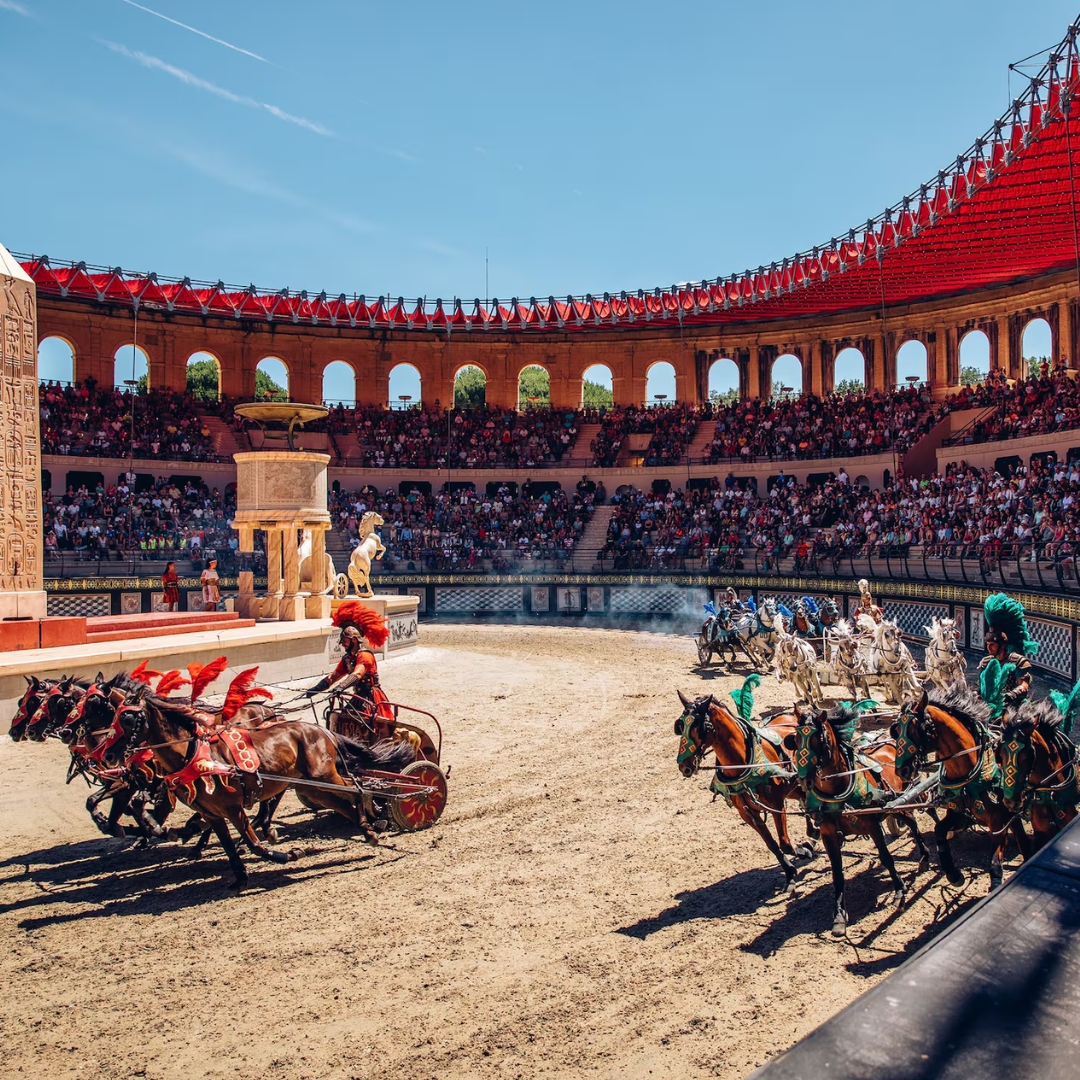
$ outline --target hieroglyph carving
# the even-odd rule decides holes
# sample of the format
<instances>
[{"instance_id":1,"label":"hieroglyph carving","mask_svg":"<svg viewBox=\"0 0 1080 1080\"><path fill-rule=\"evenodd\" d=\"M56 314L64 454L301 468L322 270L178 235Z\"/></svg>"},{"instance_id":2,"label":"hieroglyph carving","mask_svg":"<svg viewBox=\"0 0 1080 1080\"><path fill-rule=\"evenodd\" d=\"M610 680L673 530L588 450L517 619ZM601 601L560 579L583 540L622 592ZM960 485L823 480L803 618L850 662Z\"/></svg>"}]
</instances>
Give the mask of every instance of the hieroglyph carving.
<instances>
[{"instance_id":1,"label":"hieroglyph carving","mask_svg":"<svg viewBox=\"0 0 1080 1080\"><path fill-rule=\"evenodd\" d=\"M0 285L0 359L2 363L2 384L0 388L0 591L38 590L42 588L40 554L42 542L41 521L39 418L33 285L5 276Z\"/></svg>"}]
</instances>

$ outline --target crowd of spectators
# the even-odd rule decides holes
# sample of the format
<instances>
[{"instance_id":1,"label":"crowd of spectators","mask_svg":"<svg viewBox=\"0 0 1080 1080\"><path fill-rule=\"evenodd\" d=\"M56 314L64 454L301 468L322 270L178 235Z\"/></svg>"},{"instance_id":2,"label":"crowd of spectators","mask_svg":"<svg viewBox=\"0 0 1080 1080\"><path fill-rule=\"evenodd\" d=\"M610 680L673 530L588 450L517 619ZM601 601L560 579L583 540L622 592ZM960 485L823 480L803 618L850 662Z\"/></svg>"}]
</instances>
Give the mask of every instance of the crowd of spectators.
<instances>
[{"instance_id":1,"label":"crowd of spectators","mask_svg":"<svg viewBox=\"0 0 1080 1080\"><path fill-rule=\"evenodd\" d=\"M650 407L631 406L610 408L601 412L595 419L602 425L590 445L594 467L615 466L628 435L650 434L651 438L643 450L643 463L647 466L675 465L681 460L700 420L708 418L712 412L710 405L699 408L679 403Z\"/></svg>"},{"instance_id":2,"label":"crowd of spectators","mask_svg":"<svg viewBox=\"0 0 1080 1080\"><path fill-rule=\"evenodd\" d=\"M390 487L382 493L370 485L357 492L334 492L329 500L332 522L354 546L364 512L375 509L386 523L378 528L387 552L379 564L382 570L407 569L478 571L485 569L485 560L496 570L528 565L539 560L562 561L569 557L593 511L595 492L579 491L569 497L556 485L534 485L527 482L520 487L505 483L490 491L478 491L470 484L451 490L429 493L416 484L404 494Z\"/></svg>"},{"instance_id":3,"label":"crowd of spectators","mask_svg":"<svg viewBox=\"0 0 1080 1080\"><path fill-rule=\"evenodd\" d=\"M190 394L154 389L135 395L128 390L99 387L92 378L76 384L42 383L40 389L41 440L43 453L105 457L127 457L130 451L134 457L179 460L208 460L214 457L213 439Z\"/></svg>"},{"instance_id":4,"label":"crowd of spectators","mask_svg":"<svg viewBox=\"0 0 1080 1080\"><path fill-rule=\"evenodd\" d=\"M58 496L46 492L43 503L44 544L46 559L64 557L78 561L85 560L186 558L196 560L213 551L220 559L236 552L238 539L230 524L235 508L235 494L231 486L225 493L190 482L181 487L162 477L150 486L137 487L134 474L123 474L118 485L81 486Z\"/></svg>"}]
</instances>

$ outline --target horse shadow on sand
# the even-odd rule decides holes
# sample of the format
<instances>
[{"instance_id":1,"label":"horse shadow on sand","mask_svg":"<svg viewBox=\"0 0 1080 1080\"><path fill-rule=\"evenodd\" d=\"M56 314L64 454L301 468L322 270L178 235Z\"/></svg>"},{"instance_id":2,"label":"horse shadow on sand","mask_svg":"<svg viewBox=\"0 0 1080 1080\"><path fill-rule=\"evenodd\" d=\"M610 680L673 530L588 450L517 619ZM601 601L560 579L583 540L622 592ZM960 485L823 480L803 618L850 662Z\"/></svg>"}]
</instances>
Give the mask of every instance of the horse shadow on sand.
<instances>
[{"instance_id":1,"label":"horse shadow on sand","mask_svg":"<svg viewBox=\"0 0 1080 1080\"><path fill-rule=\"evenodd\" d=\"M72 843L60 843L0 861L0 887L7 896L17 889L17 898L0 904L0 916L19 914L19 928L27 931L92 918L166 913L213 903L237 894L228 887L233 875L220 846L213 839L199 859L190 858L191 846L170 842L139 848L129 839L100 837ZM320 815L320 821L299 812L295 818L284 816L276 820L279 836L277 851L299 850L300 860L282 865L262 861L240 847L250 879L242 894L283 888L324 877L381 867L409 856L395 845L393 833L373 849L363 842L344 819Z\"/></svg>"}]
</instances>

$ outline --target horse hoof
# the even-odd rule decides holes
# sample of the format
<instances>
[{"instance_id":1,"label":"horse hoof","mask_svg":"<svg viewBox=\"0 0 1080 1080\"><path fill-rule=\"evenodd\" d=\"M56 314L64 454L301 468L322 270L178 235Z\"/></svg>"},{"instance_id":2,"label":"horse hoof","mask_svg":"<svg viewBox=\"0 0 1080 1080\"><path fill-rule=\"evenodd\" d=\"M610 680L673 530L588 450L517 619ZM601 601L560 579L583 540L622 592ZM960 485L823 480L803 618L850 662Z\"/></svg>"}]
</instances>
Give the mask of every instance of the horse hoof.
<instances>
[{"instance_id":1,"label":"horse hoof","mask_svg":"<svg viewBox=\"0 0 1080 1080\"><path fill-rule=\"evenodd\" d=\"M372 827L375 833L382 833L387 831L389 827L389 821L385 819L379 818L372 823Z\"/></svg>"},{"instance_id":2,"label":"horse hoof","mask_svg":"<svg viewBox=\"0 0 1080 1080\"><path fill-rule=\"evenodd\" d=\"M831 929L831 936L838 939L846 936L847 928L847 920L844 918L838 918L834 923Z\"/></svg>"},{"instance_id":3,"label":"horse hoof","mask_svg":"<svg viewBox=\"0 0 1080 1080\"><path fill-rule=\"evenodd\" d=\"M242 891L248 884L248 877L246 876L235 878L228 886L229 890L238 893Z\"/></svg>"},{"instance_id":4,"label":"horse hoof","mask_svg":"<svg viewBox=\"0 0 1080 1080\"><path fill-rule=\"evenodd\" d=\"M796 845L795 852L798 857L806 859L811 859L815 858L817 853L814 845L809 843Z\"/></svg>"},{"instance_id":5,"label":"horse hoof","mask_svg":"<svg viewBox=\"0 0 1080 1080\"><path fill-rule=\"evenodd\" d=\"M788 897L795 895L797 888L797 878L793 874L787 881L785 887L785 892Z\"/></svg>"},{"instance_id":6,"label":"horse hoof","mask_svg":"<svg viewBox=\"0 0 1080 1080\"><path fill-rule=\"evenodd\" d=\"M287 853L287 861L294 862L299 860L303 853L302 849L294 848Z\"/></svg>"},{"instance_id":7,"label":"horse hoof","mask_svg":"<svg viewBox=\"0 0 1080 1080\"><path fill-rule=\"evenodd\" d=\"M916 869L916 874L927 872L930 868L929 856L923 856L920 860Z\"/></svg>"},{"instance_id":8,"label":"horse hoof","mask_svg":"<svg viewBox=\"0 0 1080 1080\"><path fill-rule=\"evenodd\" d=\"M284 864L290 861L289 854L282 852L272 851L267 853L271 861L280 864Z\"/></svg>"},{"instance_id":9,"label":"horse hoof","mask_svg":"<svg viewBox=\"0 0 1080 1080\"><path fill-rule=\"evenodd\" d=\"M958 887L963 885L965 881L963 874L958 871L954 871L953 873L947 874L947 878L950 884L955 887Z\"/></svg>"}]
</instances>

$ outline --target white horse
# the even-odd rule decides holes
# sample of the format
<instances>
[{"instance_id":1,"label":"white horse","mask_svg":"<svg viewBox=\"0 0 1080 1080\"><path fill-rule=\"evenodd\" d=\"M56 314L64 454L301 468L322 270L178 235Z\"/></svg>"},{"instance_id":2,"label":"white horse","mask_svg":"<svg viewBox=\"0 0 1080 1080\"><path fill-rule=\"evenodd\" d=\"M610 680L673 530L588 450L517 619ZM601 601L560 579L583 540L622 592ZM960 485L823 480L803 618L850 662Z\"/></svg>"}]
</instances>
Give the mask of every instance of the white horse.
<instances>
[{"instance_id":1,"label":"white horse","mask_svg":"<svg viewBox=\"0 0 1080 1080\"><path fill-rule=\"evenodd\" d=\"M366 511L359 524L359 543L352 553L348 569L348 576L353 584L357 596L367 598L374 596L369 578L372 561L384 555L386 550L378 533L374 532L375 527L385 524L384 520L376 511Z\"/></svg>"},{"instance_id":2,"label":"white horse","mask_svg":"<svg viewBox=\"0 0 1080 1080\"><path fill-rule=\"evenodd\" d=\"M838 682L849 689L853 701L871 697L867 678L868 672L867 655L860 648L860 640L855 634L849 621L843 620L826 629L825 640L831 652L830 661L833 672Z\"/></svg>"},{"instance_id":3,"label":"white horse","mask_svg":"<svg viewBox=\"0 0 1080 1080\"><path fill-rule=\"evenodd\" d=\"M795 689L797 698L809 701L815 707L821 703L824 697L816 670L817 654L809 643L786 630L782 614L776 614L773 624L776 635L776 644L773 654L773 669L779 682L789 681Z\"/></svg>"},{"instance_id":4,"label":"white horse","mask_svg":"<svg viewBox=\"0 0 1080 1080\"><path fill-rule=\"evenodd\" d=\"M311 561L313 542L313 530L303 529L303 539L298 549L299 559L299 577L302 591L312 592L313 569ZM324 586L319 595L333 593L339 600L348 594L348 581L344 574L338 574L332 557L327 551L325 555L325 569Z\"/></svg>"},{"instance_id":5,"label":"white horse","mask_svg":"<svg viewBox=\"0 0 1080 1080\"><path fill-rule=\"evenodd\" d=\"M958 645L960 631L952 617L939 618L935 616L930 626L925 628L930 638L925 652L925 665L926 676L935 686L944 691L948 691L958 683L964 683L966 676L966 660Z\"/></svg>"},{"instance_id":6,"label":"white horse","mask_svg":"<svg viewBox=\"0 0 1080 1080\"><path fill-rule=\"evenodd\" d=\"M886 619L876 622L871 616L860 613L857 622L860 631L869 638L869 672L878 675L885 689L887 701L899 705L908 697L921 694L922 689L916 677L913 657L903 640L901 632L896 623Z\"/></svg>"}]
</instances>

